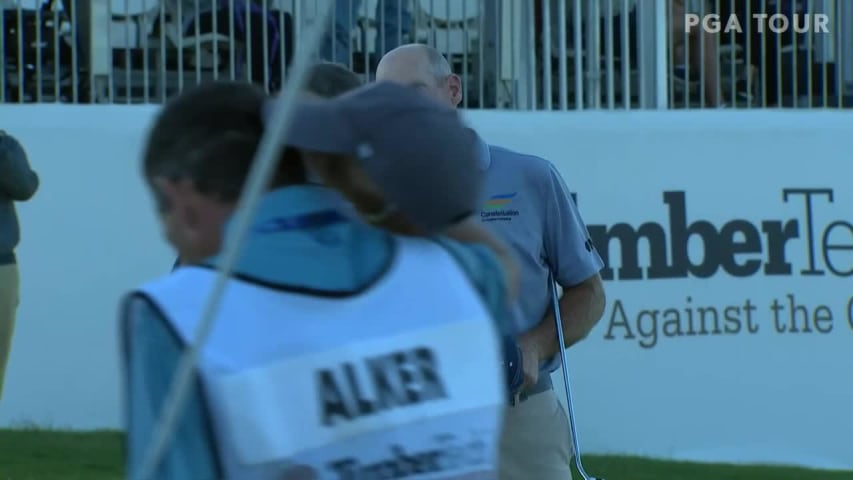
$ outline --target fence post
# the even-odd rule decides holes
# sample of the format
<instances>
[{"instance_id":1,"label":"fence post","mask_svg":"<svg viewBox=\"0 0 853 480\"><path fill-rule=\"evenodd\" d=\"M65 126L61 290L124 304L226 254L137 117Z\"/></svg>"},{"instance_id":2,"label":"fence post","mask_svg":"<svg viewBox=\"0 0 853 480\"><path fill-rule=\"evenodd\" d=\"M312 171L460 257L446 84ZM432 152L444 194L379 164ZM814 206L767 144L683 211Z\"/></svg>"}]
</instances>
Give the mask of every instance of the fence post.
<instances>
[{"instance_id":1,"label":"fence post","mask_svg":"<svg viewBox=\"0 0 853 480\"><path fill-rule=\"evenodd\" d=\"M91 0L90 21L89 38L83 41L89 47L90 77L94 91L93 101L100 103L112 101L112 54L110 34L110 24L111 20L110 9L110 0Z\"/></svg>"},{"instance_id":2,"label":"fence post","mask_svg":"<svg viewBox=\"0 0 853 480\"><path fill-rule=\"evenodd\" d=\"M640 108L647 109L668 109L668 81L667 70L669 39L669 29L668 14L669 0L637 1L638 36L640 103Z\"/></svg>"}]
</instances>

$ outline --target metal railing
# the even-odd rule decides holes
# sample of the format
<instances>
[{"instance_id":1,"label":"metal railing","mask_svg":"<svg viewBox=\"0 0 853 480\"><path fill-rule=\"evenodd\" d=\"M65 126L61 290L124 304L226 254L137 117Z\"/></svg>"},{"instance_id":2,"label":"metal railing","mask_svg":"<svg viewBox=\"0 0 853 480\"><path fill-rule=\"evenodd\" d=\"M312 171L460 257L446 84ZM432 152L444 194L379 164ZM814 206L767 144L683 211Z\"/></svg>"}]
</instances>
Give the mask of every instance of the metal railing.
<instances>
[{"instance_id":1,"label":"metal railing","mask_svg":"<svg viewBox=\"0 0 853 480\"><path fill-rule=\"evenodd\" d=\"M557 109L712 108L719 107L756 108L780 106L826 108L851 107L853 88L853 0L338 0L321 57L347 65L369 79L381 55L401 43L417 42L431 44L444 54L464 83L464 108ZM303 28L314 20L317 0L0 0L0 62L0 98L1 102L159 103L188 86L210 79L238 79L257 83L272 91L280 88Z\"/></svg>"}]
</instances>

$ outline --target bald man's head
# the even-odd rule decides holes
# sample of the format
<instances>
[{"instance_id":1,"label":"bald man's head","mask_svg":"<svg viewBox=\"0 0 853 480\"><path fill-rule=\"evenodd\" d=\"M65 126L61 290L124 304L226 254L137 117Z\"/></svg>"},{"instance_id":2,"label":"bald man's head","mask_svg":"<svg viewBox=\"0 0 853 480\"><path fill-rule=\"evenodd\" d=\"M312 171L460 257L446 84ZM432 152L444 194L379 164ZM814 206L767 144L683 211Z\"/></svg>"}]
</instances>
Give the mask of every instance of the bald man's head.
<instances>
[{"instance_id":1,"label":"bald man's head","mask_svg":"<svg viewBox=\"0 0 853 480\"><path fill-rule=\"evenodd\" d=\"M380 61L377 68L376 81L390 81L416 87L433 97L455 108L462 100L461 79L452 72L449 64L443 55L435 49L427 45L421 44L408 44L396 48L387 53Z\"/></svg>"}]
</instances>

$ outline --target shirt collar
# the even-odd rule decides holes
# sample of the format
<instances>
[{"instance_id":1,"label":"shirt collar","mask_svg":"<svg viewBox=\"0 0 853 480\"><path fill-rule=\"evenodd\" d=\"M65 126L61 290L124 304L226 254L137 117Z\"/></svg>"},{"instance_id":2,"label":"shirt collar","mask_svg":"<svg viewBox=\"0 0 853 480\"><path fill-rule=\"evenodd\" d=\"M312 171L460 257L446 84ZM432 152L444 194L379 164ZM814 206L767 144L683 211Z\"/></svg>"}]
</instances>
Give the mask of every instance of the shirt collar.
<instances>
[{"instance_id":1,"label":"shirt collar","mask_svg":"<svg viewBox=\"0 0 853 480\"><path fill-rule=\"evenodd\" d=\"M491 163L491 156L489 146L479 135L477 135L478 147L478 153L480 161L480 166L482 170L487 170Z\"/></svg>"},{"instance_id":2,"label":"shirt collar","mask_svg":"<svg viewBox=\"0 0 853 480\"><path fill-rule=\"evenodd\" d=\"M265 194L260 201L253 221L254 225L260 224L275 218L294 216L330 209L344 211L348 210L348 204L338 192L332 189L318 185L308 184L304 185L290 186L273 190ZM234 224L232 216L228 221L225 227L225 232L228 236L233 233Z\"/></svg>"}]
</instances>

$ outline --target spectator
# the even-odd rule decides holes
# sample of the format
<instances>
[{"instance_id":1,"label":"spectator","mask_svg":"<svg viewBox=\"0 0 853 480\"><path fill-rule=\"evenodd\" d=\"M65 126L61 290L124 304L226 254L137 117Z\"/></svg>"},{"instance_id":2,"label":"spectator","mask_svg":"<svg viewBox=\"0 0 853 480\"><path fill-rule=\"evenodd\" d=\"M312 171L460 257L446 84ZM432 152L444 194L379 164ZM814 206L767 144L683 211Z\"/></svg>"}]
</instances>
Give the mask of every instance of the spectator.
<instances>
[{"instance_id":1,"label":"spectator","mask_svg":"<svg viewBox=\"0 0 853 480\"><path fill-rule=\"evenodd\" d=\"M195 36L197 27L200 34L220 33L229 36L232 29L237 41L249 47L233 53L239 66L246 62L250 81L266 87L272 92L280 86L281 78L281 37L283 28L279 23L276 15L270 15L254 0L165 0L165 10L180 27L179 30L187 37ZM75 42L77 53L77 66L83 75L79 80L81 101L87 101L89 94L91 11L91 0L66 0L68 7L68 20L76 25ZM46 0L46 4L55 0ZM266 31L264 27L265 21L267 25ZM248 53L248 58L243 58Z\"/></svg>"},{"instance_id":2,"label":"spectator","mask_svg":"<svg viewBox=\"0 0 853 480\"><path fill-rule=\"evenodd\" d=\"M72 58L71 69L76 72L77 89L76 98L73 94L71 100L76 103L89 103L92 97L90 46L91 24L91 0L62 0L67 16L67 20L72 27L73 47L76 54L76 59ZM43 5L48 6L53 4L56 0L44 0Z\"/></svg>"},{"instance_id":3,"label":"spectator","mask_svg":"<svg viewBox=\"0 0 853 480\"><path fill-rule=\"evenodd\" d=\"M703 9L703 0L671 0L670 22L671 48L673 49L674 65L688 65L690 69L697 69L700 74L700 80L704 88L704 100L706 105L710 107L719 107L724 106L722 89L720 83L720 60L718 44L718 35L700 27L686 28L686 17L687 13L702 15L713 13L706 3Z\"/></svg>"},{"instance_id":4,"label":"spectator","mask_svg":"<svg viewBox=\"0 0 853 480\"><path fill-rule=\"evenodd\" d=\"M252 83L265 87L270 91L278 90L281 82L282 68L281 62L282 28L276 15L271 15L255 0L164 0L171 4L169 9L174 16L180 14L180 18L173 18L172 21L178 22L184 35L188 37L196 36L196 30L201 34L218 33L228 36L233 34L238 42L246 46L233 53L239 68L244 64L248 67L248 78Z\"/></svg>"},{"instance_id":5,"label":"spectator","mask_svg":"<svg viewBox=\"0 0 853 480\"><path fill-rule=\"evenodd\" d=\"M36 173L31 169L25 152L18 141L0 130L0 400L2 397L5 371L10 351L16 316L16 312L19 301L19 273L16 260L15 249L20 239L19 225L14 202L29 200L35 193L39 185L39 179Z\"/></svg>"},{"instance_id":6,"label":"spectator","mask_svg":"<svg viewBox=\"0 0 853 480\"><path fill-rule=\"evenodd\" d=\"M410 41L414 28L410 0L378 0L376 7L375 14L378 30L374 50L377 59L382 55L402 44ZM353 60L352 33L363 0L336 0L332 24L321 47L321 58L345 65L351 65Z\"/></svg>"},{"instance_id":7,"label":"spectator","mask_svg":"<svg viewBox=\"0 0 853 480\"><path fill-rule=\"evenodd\" d=\"M330 99L338 96L355 89L362 85L362 81L354 72L340 64L329 62L318 62L309 70L306 82L306 87L307 93L323 98Z\"/></svg>"},{"instance_id":8,"label":"spectator","mask_svg":"<svg viewBox=\"0 0 853 480\"><path fill-rule=\"evenodd\" d=\"M674 61L673 69L675 77L688 83L685 75L688 69L699 74L704 90L704 101L707 106L715 107L722 106L723 95L720 83L720 60L716 34L704 30L698 27L686 29L685 14L693 13L701 15L711 13L710 7L702 8L702 0L670 0L671 8L669 14L670 22L668 26L670 43ZM617 51L621 46L621 35L630 34L631 42L630 52L620 52L634 61L639 58L637 48L637 0L596 0L598 4L598 13L603 22L607 21L608 15L612 23L614 35L613 44ZM558 5L557 0L550 0L551 36L552 44L558 44L559 38L557 9ZM567 27L570 31L574 25L572 19L576 13L571 10L574 2L566 2L567 10ZM594 5L590 0L585 0L582 4L582 20L587 21L586 12ZM629 15L630 32L622 32L623 15ZM606 30L603 24L600 28L602 36ZM570 43L573 38L571 34L567 39Z\"/></svg>"}]
</instances>

